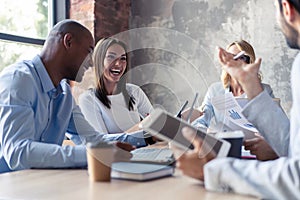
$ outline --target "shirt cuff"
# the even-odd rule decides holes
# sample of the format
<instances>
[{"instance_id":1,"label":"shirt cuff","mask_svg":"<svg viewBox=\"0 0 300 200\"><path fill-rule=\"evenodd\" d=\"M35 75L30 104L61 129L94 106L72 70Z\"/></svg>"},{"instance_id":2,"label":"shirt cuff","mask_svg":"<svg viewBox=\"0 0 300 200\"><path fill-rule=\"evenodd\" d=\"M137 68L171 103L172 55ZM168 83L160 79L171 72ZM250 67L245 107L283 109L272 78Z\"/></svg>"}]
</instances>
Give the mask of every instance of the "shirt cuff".
<instances>
[{"instance_id":1,"label":"shirt cuff","mask_svg":"<svg viewBox=\"0 0 300 200\"><path fill-rule=\"evenodd\" d=\"M243 109L243 113L247 118L250 116L256 115L258 113L257 110L259 110L261 111L266 109L266 106L271 104L274 103L272 99L269 94L268 94L266 90L265 90L262 92L246 104L246 105Z\"/></svg>"},{"instance_id":2,"label":"shirt cuff","mask_svg":"<svg viewBox=\"0 0 300 200\"><path fill-rule=\"evenodd\" d=\"M74 148L74 161L76 166L79 167L87 167L87 163L86 146L84 145L78 145L72 148Z\"/></svg>"},{"instance_id":3,"label":"shirt cuff","mask_svg":"<svg viewBox=\"0 0 300 200\"><path fill-rule=\"evenodd\" d=\"M262 195L258 191L249 184L249 181L245 175L244 169L246 169L250 162L255 165L256 161L253 162L249 161L232 158L218 158L211 161L204 166L205 188L210 191L221 192L232 192L241 194L246 195L256 196L260 197Z\"/></svg>"},{"instance_id":4,"label":"shirt cuff","mask_svg":"<svg viewBox=\"0 0 300 200\"><path fill-rule=\"evenodd\" d=\"M129 143L137 147L142 147L147 145L144 138L144 134L143 130L139 130L139 131L134 132L128 135L128 139Z\"/></svg>"},{"instance_id":5,"label":"shirt cuff","mask_svg":"<svg viewBox=\"0 0 300 200\"><path fill-rule=\"evenodd\" d=\"M117 134L104 134L103 136L103 140L106 141L118 141L130 143L132 145L137 147L141 147L146 146L146 143L144 139L143 131L141 130L128 134L123 133Z\"/></svg>"}]
</instances>

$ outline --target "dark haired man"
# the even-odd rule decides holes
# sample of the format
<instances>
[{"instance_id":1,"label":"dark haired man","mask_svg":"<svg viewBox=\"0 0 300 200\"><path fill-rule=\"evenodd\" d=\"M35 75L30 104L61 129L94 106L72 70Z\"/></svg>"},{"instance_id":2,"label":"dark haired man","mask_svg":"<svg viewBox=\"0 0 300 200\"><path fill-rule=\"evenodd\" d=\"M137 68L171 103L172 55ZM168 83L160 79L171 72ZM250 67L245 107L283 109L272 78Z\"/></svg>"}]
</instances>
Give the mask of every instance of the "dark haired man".
<instances>
[{"instance_id":1,"label":"dark haired man","mask_svg":"<svg viewBox=\"0 0 300 200\"><path fill-rule=\"evenodd\" d=\"M61 146L66 132L79 134L84 144L88 142L95 142L105 140L118 140L129 142L134 145L146 145L142 135L140 136L120 134L104 136L94 130L84 118L79 108L74 102L69 85L66 80L81 81L84 73L87 68L91 66L91 56L94 46L94 38L88 29L79 23L73 20L63 20L53 27L47 38L41 53L31 60L17 63L4 69L0 75L0 173L14 170L18 170L32 168L51 168L82 167L87 165L85 146ZM120 146L128 150L132 149L131 145L123 143L116 143Z\"/></svg>"}]
</instances>

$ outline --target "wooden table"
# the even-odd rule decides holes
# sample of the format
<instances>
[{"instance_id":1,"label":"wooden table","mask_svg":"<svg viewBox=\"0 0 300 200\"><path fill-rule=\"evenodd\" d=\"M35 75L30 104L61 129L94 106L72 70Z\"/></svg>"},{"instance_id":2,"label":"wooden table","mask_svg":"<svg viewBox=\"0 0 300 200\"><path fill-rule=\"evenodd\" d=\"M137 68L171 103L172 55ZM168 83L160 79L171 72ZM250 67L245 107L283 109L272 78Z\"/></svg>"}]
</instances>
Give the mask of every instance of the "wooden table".
<instances>
[{"instance_id":1,"label":"wooden table","mask_svg":"<svg viewBox=\"0 0 300 200\"><path fill-rule=\"evenodd\" d=\"M203 186L199 181L183 176L177 171L174 176L146 182L137 182L121 180L113 180L107 183L103 182L90 182L86 169L47 170L34 169L32 170L26 170L8 173L0 174L0 199L73 199L109 199L152 200L167 199L174 200L178 199L189 200L193 199L218 200L230 199L231 200L247 200L254 199L253 197L224 193L215 193L206 191Z\"/></svg>"}]
</instances>

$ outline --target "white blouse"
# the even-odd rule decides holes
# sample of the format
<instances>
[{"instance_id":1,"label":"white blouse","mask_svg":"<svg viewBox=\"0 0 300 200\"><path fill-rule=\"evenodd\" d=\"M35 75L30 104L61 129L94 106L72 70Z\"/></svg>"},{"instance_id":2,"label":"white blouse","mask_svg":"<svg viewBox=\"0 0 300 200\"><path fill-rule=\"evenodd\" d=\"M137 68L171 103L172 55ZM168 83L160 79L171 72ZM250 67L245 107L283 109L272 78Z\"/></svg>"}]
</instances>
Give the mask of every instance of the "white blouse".
<instances>
[{"instance_id":1,"label":"white blouse","mask_svg":"<svg viewBox=\"0 0 300 200\"><path fill-rule=\"evenodd\" d=\"M134 97L135 103L133 106L134 109L129 111L128 106L126 105L124 97L122 93L114 95L108 95L108 97L111 102L111 109L108 108L97 98L93 89L88 90L79 97L79 105L85 117L90 124L99 132L104 134L108 134L121 133L127 130L136 124L140 122L140 119L145 117L151 112L153 108L149 100L143 91L139 86L132 84L127 83L126 86L129 96Z\"/></svg>"}]
</instances>

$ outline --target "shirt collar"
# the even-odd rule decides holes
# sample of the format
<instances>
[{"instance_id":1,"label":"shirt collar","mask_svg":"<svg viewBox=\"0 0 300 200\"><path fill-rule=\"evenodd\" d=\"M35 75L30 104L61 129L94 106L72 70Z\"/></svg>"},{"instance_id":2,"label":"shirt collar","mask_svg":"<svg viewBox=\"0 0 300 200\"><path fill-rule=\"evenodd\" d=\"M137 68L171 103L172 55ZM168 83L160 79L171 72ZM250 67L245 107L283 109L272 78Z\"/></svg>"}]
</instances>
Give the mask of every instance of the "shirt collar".
<instances>
[{"instance_id":1,"label":"shirt collar","mask_svg":"<svg viewBox=\"0 0 300 200\"><path fill-rule=\"evenodd\" d=\"M32 63L33 61L33 63L38 75L42 86L43 92L48 93L54 93L52 92L58 93L56 92L63 93L66 89L66 87L62 86L62 84L65 85L61 82L65 82L65 80L61 81L57 88L55 88L55 87L40 57L38 55L34 57Z\"/></svg>"},{"instance_id":2,"label":"shirt collar","mask_svg":"<svg viewBox=\"0 0 300 200\"><path fill-rule=\"evenodd\" d=\"M230 85L228 85L225 89L225 93L229 93L230 91Z\"/></svg>"}]
</instances>

